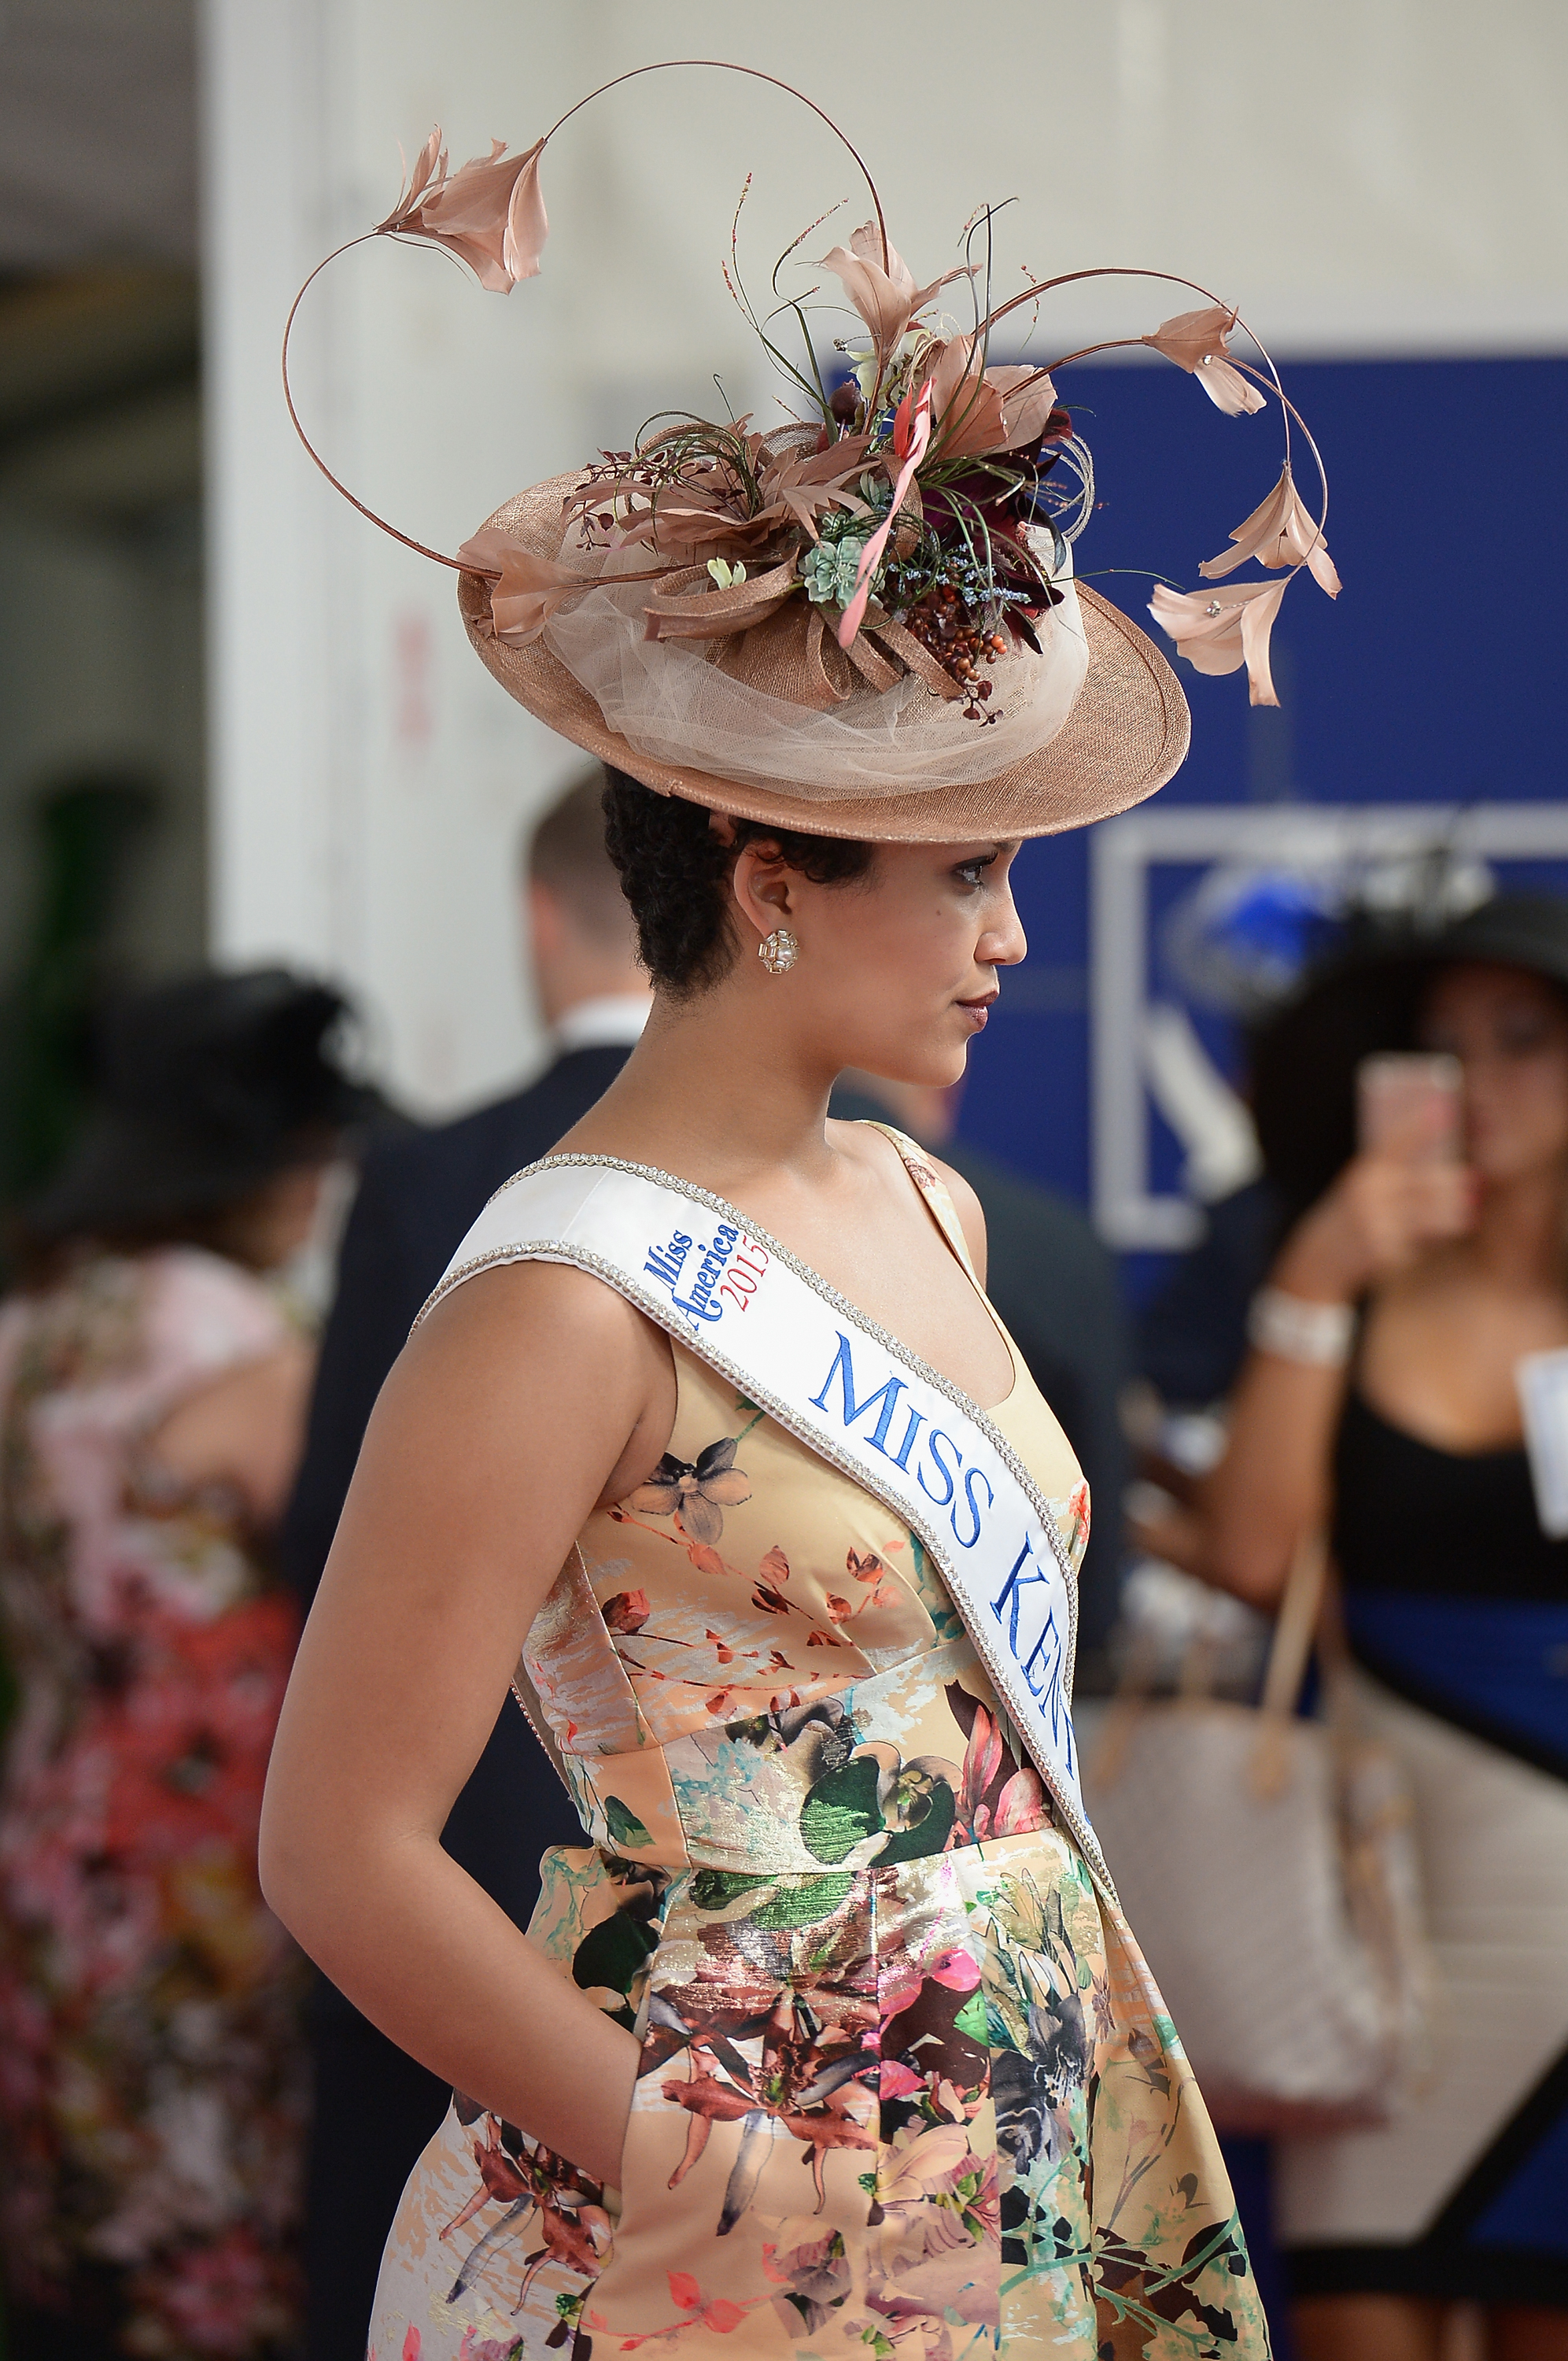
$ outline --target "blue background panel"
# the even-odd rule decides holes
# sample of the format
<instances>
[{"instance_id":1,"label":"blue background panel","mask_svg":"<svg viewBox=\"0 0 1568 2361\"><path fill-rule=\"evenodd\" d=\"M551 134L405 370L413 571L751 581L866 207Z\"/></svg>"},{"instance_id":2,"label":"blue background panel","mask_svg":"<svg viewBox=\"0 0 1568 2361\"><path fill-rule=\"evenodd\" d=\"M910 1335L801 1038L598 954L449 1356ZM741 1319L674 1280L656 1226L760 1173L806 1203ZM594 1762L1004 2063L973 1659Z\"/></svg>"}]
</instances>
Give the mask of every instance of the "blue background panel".
<instances>
[{"instance_id":1,"label":"blue background panel","mask_svg":"<svg viewBox=\"0 0 1568 2361\"><path fill-rule=\"evenodd\" d=\"M1519 800L1568 796L1560 711L1565 610L1561 556L1568 514L1568 359L1281 364L1285 384L1321 447L1332 479L1328 542L1346 587L1333 602L1305 575L1291 586L1272 638L1279 711L1249 708L1245 673L1211 680L1176 665L1193 710L1193 752L1163 797L1204 803ZM1058 388L1096 461L1097 510L1075 553L1080 576L1154 630L1146 607L1154 575L1197 589L1199 559L1215 555L1277 479L1281 445L1278 409L1230 420L1174 368L1150 366L1067 370ZM973 1052L960 1124L964 1136L1083 1201L1089 1193L1087 839L1082 832L1025 846L1014 875L1031 948ZM1173 1177L1179 1150L1156 1120L1156 1180ZM1315 470L1301 452L1297 478L1309 503L1316 502ZM1152 901L1171 899L1191 873L1157 884Z\"/></svg>"}]
</instances>

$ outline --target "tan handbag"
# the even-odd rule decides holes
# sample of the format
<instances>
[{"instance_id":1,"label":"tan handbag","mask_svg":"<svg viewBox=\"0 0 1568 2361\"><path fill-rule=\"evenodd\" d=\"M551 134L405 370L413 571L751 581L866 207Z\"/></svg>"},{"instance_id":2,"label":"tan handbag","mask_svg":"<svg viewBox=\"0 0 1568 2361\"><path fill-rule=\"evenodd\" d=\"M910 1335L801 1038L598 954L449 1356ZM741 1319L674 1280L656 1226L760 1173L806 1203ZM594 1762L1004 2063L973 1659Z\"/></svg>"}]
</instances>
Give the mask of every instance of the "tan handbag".
<instances>
[{"instance_id":1,"label":"tan handbag","mask_svg":"<svg viewBox=\"0 0 1568 2361\"><path fill-rule=\"evenodd\" d=\"M1276 1625L1260 1705L1251 1707L1206 1695L1200 1667L1190 1659L1177 1699L1141 1697L1135 1678L1107 1706L1083 1748L1084 1797L1124 1903L1219 2126L1249 2133L1320 2133L1386 2122L1426 2075L1431 2048L1432 1976L1424 1936L1409 1795L1396 1759L1358 1730L1349 1664L1334 1615L1325 1615L1326 1545L1316 1537L1298 1551ZM1316 1632L1323 1680L1322 1719L1295 1714Z\"/></svg>"}]
</instances>

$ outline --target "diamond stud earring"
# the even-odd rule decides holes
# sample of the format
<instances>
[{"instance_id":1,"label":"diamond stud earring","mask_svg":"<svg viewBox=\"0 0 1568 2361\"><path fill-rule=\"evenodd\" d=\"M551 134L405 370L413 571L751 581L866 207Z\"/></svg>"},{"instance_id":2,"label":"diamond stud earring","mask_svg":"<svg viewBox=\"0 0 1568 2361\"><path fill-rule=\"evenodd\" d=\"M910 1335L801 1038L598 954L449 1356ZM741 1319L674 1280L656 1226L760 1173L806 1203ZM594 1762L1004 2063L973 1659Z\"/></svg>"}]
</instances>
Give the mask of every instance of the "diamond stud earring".
<instances>
[{"instance_id":1,"label":"diamond stud earring","mask_svg":"<svg viewBox=\"0 0 1568 2361\"><path fill-rule=\"evenodd\" d=\"M789 929L780 927L758 942L758 955L768 972L774 975L783 974L795 965L799 950L797 940Z\"/></svg>"}]
</instances>

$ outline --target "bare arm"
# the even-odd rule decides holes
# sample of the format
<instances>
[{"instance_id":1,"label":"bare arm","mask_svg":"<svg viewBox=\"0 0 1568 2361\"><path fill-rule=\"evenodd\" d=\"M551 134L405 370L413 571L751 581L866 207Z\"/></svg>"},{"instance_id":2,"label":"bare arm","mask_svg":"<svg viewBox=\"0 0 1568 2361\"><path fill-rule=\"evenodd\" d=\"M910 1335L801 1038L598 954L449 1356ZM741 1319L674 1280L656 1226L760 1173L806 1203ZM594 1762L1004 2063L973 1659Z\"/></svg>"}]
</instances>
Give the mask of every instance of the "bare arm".
<instances>
[{"instance_id":1,"label":"bare arm","mask_svg":"<svg viewBox=\"0 0 1568 2361\"><path fill-rule=\"evenodd\" d=\"M1245 1363L1233 1400L1227 1452L1201 1492L1201 1535L1192 1569L1256 1603L1270 1604L1280 1595L1297 1544L1328 1513L1330 1455L1348 1379L1348 1367L1312 1366L1255 1349ZM1467 1228L1471 1217L1472 1179L1461 1167L1414 1166L1387 1158L1357 1158L1291 1234L1271 1272L1268 1284L1308 1303L1349 1305L1410 1266L1426 1247Z\"/></svg>"},{"instance_id":2,"label":"bare arm","mask_svg":"<svg viewBox=\"0 0 1568 2361\"><path fill-rule=\"evenodd\" d=\"M182 1399L148 1440L148 1457L189 1487L225 1482L239 1492L258 1527L266 1532L278 1523L287 1503L301 1456L315 1356L313 1347L303 1337L292 1338L265 1356L228 1371Z\"/></svg>"},{"instance_id":3,"label":"bare arm","mask_svg":"<svg viewBox=\"0 0 1568 2361\"><path fill-rule=\"evenodd\" d=\"M658 1461L674 1416L674 1378L667 1345L637 1313L597 1280L561 1266L526 1265L479 1274L437 1308L407 1346L378 1401L285 1702L269 1779L260 1844L268 1899L331 1978L386 2034L439 2074L602 2180L615 2184L637 2059L637 2043L554 1970L439 1844L441 1828L494 1723L530 1624L597 1501L621 1497Z\"/></svg>"}]
</instances>

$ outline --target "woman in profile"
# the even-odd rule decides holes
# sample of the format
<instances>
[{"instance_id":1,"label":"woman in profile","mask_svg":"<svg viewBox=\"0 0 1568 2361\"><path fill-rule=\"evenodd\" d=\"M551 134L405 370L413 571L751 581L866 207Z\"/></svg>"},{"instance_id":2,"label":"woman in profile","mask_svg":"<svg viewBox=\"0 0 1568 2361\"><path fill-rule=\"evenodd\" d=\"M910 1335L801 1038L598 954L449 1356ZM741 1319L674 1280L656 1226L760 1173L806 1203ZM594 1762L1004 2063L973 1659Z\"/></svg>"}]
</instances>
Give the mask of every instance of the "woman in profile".
<instances>
[{"instance_id":1,"label":"woman in profile","mask_svg":"<svg viewBox=\"0 0 1568 2361\"><path fill-rule=\"evenodd\" d=\"M829 1091L847 1067L930 1089L953 1084L1025 945L1010 880L1021 842L1124 808L1172 775L1189 738L1184 701L1165 660L1129 619L1073 580L1070 539L1091 512L1091 471L1045 368L989 366L1020 296L962 329L932 316L940 286L980 279L978 233L962 265L924 290L893 247L877 215L822 259L859 314L850 374L810 336L779 428L685 418L507 502L459 553L459 606L481 660L524 708L609 766L607 828L655 994L647 1030L599 1105L481 1213L378 1399L291 1686L269 1778L262 1866L278 1911L362 2012L455 2086L452 2111L409 2181L385 2255L370 2340L381 2361L518 2361L639 2351L953 2361L960 2354L1265 2361L1267 2335L1223 2165L1179 2046L1121 1916L1078 1792L1069 1691L1087 1493L1067 1442L984 1296L985 1235L973 1193L886 1126L828 1121ZM586 1845L553 1856L527 1938L443 1853L439 1831L510 1686L542 1730L585 1825ZM539 268L541 143L451 171L436 135L381 229L444 242L497 289ZM1267 697L1266 635L1282 581L1176 598L1169 628ZM1148 337L1233 412L1263 401L1225 354L1235 314L1210 302ZM1338 582L1288 472L1246 550Z\"/></svg>"},{"instance_id":2,"label":"woman in profile","mask_svg":"<svg viewBox=\"0 0 1568 2361\"><path fill-rule=\"evenodd\" d=\"M302 2121L300 1960L259 1895L254 1848L268 1752L297 1636L296 1613L267 1554L300 1451L313 1356L304 1330L269 1281L309 1237L325 1166L365 1104L325 1046L342 1002L278 972L187 980L120 1005L109 1027L100 1104L71 1159L25 1222L20 1280L0 1312L0 1618L16 1699L0 1795L0 2232L9 2349L20 2361L68 2353L259 2356L291 2351L297 2330L294 2249Z\"/></svg>"},{"instance_id":3,"label":"woman in profile","mask_svg":"<svg viewBox=\"0 0 1568 2361\"><path fill-rule=\"evenodd\" d=\"M950 2352L981 2330L1005 2352L1097 2355L1117 2320L1136 2320L1142 2352L1263 2356L1265 2334L1218 2153L1168 2022L1102 1886L1068 1784L1054 1797L1011 1726L945 1583L937 1545L975 1541L1009 1466L1038 1510L1036 1589L1086 1539L1087 1495L1066 1440L984 1299L981 1220L967 1187L883 1126L824 1122L832 1081L846 1064L929 1085L952 1082L1024 942L1008 883L1015 839L873 844L735 819L616 776L609 825L657 992L649 1028L620 1078L549 1162L499 1192L378 1403L291 1688L270 1780L264 1864L274 1904L338 1985L464 2093L410 2183L383 2268L372 2345L455 2356L508 2331L525 2352L621 2350L652 2334L740 2352ZM518 1686L552 1741L592 1842L552 1860L530 1942L440 1850L439 1830L522 1657ZM737 1360L787 1275L825 1309L798 1388ZM582 1224L598 1209L629 1227L632 1258ZM875 1485L906 1472L926 1519ZM815 1393L828 1414L817 1448L803 1432ZM756 955L784 937L794 953L781 974ZM530 1228L530 1191L562 1191Z\"/></svg>"}]
</instances>

